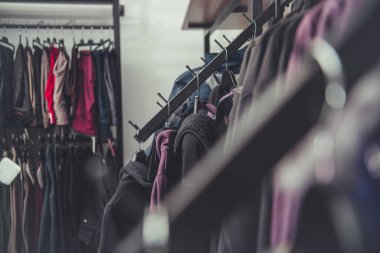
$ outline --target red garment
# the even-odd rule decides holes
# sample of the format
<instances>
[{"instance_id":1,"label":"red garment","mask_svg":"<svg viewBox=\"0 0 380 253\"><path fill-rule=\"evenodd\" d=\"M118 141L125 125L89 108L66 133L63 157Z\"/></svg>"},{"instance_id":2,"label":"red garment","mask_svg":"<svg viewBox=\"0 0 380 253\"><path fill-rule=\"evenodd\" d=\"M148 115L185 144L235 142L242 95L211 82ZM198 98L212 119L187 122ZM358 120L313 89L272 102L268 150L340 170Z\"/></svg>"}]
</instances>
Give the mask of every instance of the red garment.
<instances>
[{"instance_id":1,"label":"red garment","mask_svg":"<svg viewBox=\"0 0 380 253\"><path fill-rule=\"evenodd\" d=\"M82 134L94 136L97 135L97 123L95 99L95 72L91 52L86 50L87 51L81 51L79 59L77 63L77 87L76 108L73 122L72 123L72 129L77 132Z\"/></svg>"},{"instance_id":2,"label":"red garment","mask_svg":"<svg viewBox=\"0 0 380 253\"><path fill-rule=\"evenodd\" d=\"M54 72L54 66L59 53L58 49L54 47L52 47L50 53L50 66L45 92L45 97L47 101L50 123L52 125L56 124L56 120L54 110L54 98L53 100L54 94L55 77Z\"/></svg>"}]
</instances>

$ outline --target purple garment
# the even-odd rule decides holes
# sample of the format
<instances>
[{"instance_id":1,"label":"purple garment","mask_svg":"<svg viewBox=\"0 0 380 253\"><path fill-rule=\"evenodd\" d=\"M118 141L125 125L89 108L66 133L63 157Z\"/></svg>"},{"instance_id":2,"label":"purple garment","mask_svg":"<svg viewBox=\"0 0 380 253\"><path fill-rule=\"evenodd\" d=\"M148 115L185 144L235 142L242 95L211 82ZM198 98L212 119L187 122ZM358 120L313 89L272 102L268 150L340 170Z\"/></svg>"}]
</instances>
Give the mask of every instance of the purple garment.
<instances>
[{"instance_id":1,"label":"purple garment","mask_svg":"<svg viewBox=\"0 0 380 253\"><path fill-rule=\"evenodd\" d=\"M329 0L327 1L323 1L306 13L297 29L294 45L289 61L286 75L287 79L286 86L288 87L292 85L293 75L296 75L302 71L302 67L304 62L304 58L310 44L314 38L319 37L324 38L334 25L340 22L340 18L344 9L344 3L349 0Z\"/></svg>"},{"instance_id":2,"label":"purple garment","mask_svg":"<svg viewBox=\"0 0 380 253\"><path fill-rule=\"evenodd\" d=\"M156 142L156 147L157 153L160 159L157 172L156 177L154 181L151 197L150 210L153 211L157 209L157 207L161 206L163 200L167 192L168 183L167 176L168 171L170 166L170 159L174 159L174 143L177 132L177 130L173 129L164 129L157 135Z\"/></svg>"},{"instance_id":3,"label":"purple garment","mask_svg":"<svg viewBox=\"0 0 380 253\"><path fill-rule=\"evenodd\" d=\"M301 72L304 65L304 57L310 44L315 37L325 37L333 30L335 34L341 34L354 13L354 11L360 4L364 0L328 0L320 3L306 13L297 29L293 50L289 62L287 72L287 80L286 84L287 88L291 87L293 76ZM284 192L278 185L276 177L274 181L271 230L271 246L274 247L284 244L288 244L293 242L297 225L298 214L302 199L306 186L291 194Z\"/></svg>"}]
</instances>

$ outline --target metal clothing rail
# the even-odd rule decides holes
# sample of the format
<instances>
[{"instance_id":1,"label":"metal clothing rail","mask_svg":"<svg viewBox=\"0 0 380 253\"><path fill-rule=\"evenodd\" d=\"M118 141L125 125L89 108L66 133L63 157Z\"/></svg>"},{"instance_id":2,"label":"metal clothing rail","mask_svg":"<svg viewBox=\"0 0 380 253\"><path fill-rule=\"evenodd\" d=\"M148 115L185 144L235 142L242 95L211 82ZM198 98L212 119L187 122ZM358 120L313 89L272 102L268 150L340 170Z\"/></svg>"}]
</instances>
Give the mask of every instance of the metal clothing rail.
<instances>
[{"instance_id":1,"label":"metal clothing rail","mask_svg":"<svg viewBox=\"0 0 380 253\"><path fill-rule=\"evenodd\" d=\"M27 28L28 29L57 29L55 30L63 29L67 30L68 29L73 29L78 30L83 29L88 30L95 29L93 30L108 29L112 29L115 27L112 25L47 25L17 24L0 24L0 30L1 28L12 29L19 29L19 28L23 29Z\"/></svg>"},{"instance_id":2,"label":"metal clothing rail","mask_svg":"<svg viewBox=\"0 0 380 253\"><path fill-rule=\"evenodd\" d=\"M133 137L140 143L146 141L164 122L168 117L171 114L197 89L198 85L206 81L226 60L226 53L228 58L243 45L247 41L251 38L255 29L259 29L272 18L276 16L276 5L274 2L244 30L238 36L235 40L234 40L207 65L199 72L198 77L200 78L195 77L174 97L142 128L138 130L138 133ZM282 11L293 0L284 0L281 4Z\"/></svg>"},{"instance_id":3,"label":"metal clothing rail","mask_svg":"<svg viewBox=\"0 0 380 253\"><path fill-rule=\"evenodd\" d=\"M258 188L264 177L273 167L317 122L324 98L325 77L317 64L309 60L307 70L299 75L294 81L295 86L293 90L274 100L270 93L275 93L276 87L271 87L257 102L256 107L261 109L260 113L255 115L248 113L246 122L229 146L218 145L198 164L194 167L187 178L193 183L192 187L185 191L175 188L165 201L170 234L168 249L164 252L174 253L206 252L200 246L200 242L205 239L240 202L245 197L249 197L251 192ZM351 19L343 36L329 40L336 50L342 62L345 75L346 91L350 92L360 78L380 60L380 34L373 32L378 30L380 5L379 0L368 0L357 13L359 15ZM147 252L143 240L143 235L150 231L144 231L142 222L120 246L118 253L127 253ZM155 227L156 231L162 231Z\"/></svg>"}]
</instances>

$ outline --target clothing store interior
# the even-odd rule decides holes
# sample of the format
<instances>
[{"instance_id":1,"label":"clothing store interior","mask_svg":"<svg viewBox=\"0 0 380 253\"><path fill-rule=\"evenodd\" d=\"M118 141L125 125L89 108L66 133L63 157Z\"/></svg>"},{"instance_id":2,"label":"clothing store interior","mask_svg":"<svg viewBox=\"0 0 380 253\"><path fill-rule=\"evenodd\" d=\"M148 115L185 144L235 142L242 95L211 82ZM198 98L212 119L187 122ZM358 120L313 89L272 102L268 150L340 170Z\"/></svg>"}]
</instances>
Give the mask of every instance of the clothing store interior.
<instances>
[{"instance_id":1,"label":"clothing store interior","mask_svg":"<svg viewBox=\"0 0 380 253\"><path fill-rule=\"evenodd\" d=\"M380 253L380 0L374 0L48 0L0 0L0 253Z\"/></svg>"}]
</instances>

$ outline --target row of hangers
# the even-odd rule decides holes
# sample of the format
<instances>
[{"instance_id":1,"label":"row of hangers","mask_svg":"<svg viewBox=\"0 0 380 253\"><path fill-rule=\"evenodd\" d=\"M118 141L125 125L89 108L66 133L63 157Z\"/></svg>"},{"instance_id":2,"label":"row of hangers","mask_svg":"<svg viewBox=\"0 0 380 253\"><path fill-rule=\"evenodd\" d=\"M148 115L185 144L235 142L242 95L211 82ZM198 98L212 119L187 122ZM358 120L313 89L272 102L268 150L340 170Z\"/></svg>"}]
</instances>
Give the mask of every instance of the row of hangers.
<instances>
[{"instance_id":1,"label":"row of hangers","mask_svg":"<svg viewBox=\"0 0 380 253\"><path fill-rule=\"evenodd\" d=\"M105 40L101 38L99 42L94 42L94 40L90 38L87 42L83 39L84 31L84 27L82 27L82 37L78 43L75 42L75 38L73 38L74 47L78 48L81 47L90 47L91 52L101 48L104 50L109 50L113 48L113 42L110 38ZM47 47L51 47L51 46L60 48L64 47L64 38L57 40L54 36L51 40L49 37L41 42L40 38L38 36L32 40L32 45L40 48ZM10 42L6 36L2 36L0 40L0 44L9 48L14 52L16 47ZM21 44L21 26L19 26L19 44ZM26 42L26 46L29 46L29 41L27 36L25 36ZM63 36L63 26L61 29ZM39 33L39 29L38 27L37 33ZM5 32L5 26L4 28L4 34Z\"/></svg>"},{"instance_id":2,"label":"row of hangers","mask_svg":"<svg viewBox=\"0 0 380 253\"><path fill-rule=\"evenodd\" d=\"M84 136L75 134L71 132L70 128L66 127L58 127L54 129L29 129L31 130L21 128L15 129L2 130L0 133L0 145L5 149L9 150L13 147L17 147L18 150L22 151L22 157L29 157L30 153L37 150L39 158L44 150L47 146L54 144L57 148L91 148L94 154L97 153L97 146L102 154L104 150L100 143L97 145L95 137ZM107 151L111 152L112 156L116 158L116 151L111 140L106 142Z\"/></svg>"}]
</instances>

